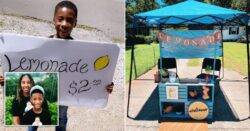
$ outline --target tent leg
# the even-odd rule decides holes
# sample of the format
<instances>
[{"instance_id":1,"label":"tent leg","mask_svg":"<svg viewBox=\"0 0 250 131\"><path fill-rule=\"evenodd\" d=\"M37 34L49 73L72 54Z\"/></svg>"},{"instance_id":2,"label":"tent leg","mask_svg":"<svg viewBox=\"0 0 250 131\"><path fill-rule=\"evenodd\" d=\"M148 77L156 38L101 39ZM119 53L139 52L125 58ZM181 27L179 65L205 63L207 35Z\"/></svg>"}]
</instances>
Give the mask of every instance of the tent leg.
<instances>
[{"instance_id":1,"label":"tent leg","mask_svg":"<svg viewBox=\"0 0 250 131\"><path fill-rule=\"evenodd\" d=\"M250 67L249 54L249 40L248 36L249 32L248 25L246 25L246 37L247 51L247 55L248 69L248 80L249 94L249 119L250 117Z\"/></svg>"},{"instance_id":2,"label":"tent leg","mask_svg":"<svg viewBox=\"0 0 250 131\"><path fill-rule=\"evenodd\" d=\"M132 73L134 58L134 44L132 44L131 58L130 69L129 84L128 96L127 111L127 117L131 117L129 115L129 109L130 101L131 87L132 77Z\"/></svg>"},{"instance_id":3,"label":"tent leg","mask_svg":"<svg viewBox=\"0 0 250 131\"><path fill-rule=\"evenodd\" d=\"M223 68L222 69L223 73L221 78L219 79L223 79L224 77L224 49L223 36L223 24L221 24L221 28L220 32L221 30L222 43L222 66Z\"/></svg>"},{"instance_id":4,"label":"tent leg","mask_svg":"<svg viewBox=\"0 0 250 131\"><path fill-rule=\"evenodd\" d=\"M135 78L137 78L137 72L136 61L135 56L133 56L133 62L134 68ZM133 54L134 55L134 51Z\"/></svg>"}]
</instances>

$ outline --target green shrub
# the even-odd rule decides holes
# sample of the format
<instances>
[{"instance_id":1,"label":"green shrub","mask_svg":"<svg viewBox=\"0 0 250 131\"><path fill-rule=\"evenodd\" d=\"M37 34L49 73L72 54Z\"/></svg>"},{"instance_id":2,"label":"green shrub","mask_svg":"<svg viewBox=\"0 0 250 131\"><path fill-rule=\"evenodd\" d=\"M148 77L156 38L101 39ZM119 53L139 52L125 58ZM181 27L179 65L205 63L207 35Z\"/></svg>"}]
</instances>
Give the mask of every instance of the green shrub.
<instances>
[{"instance_id":1,"label":"green shrub","mask_svg":"<svg viewBox=\"0 0 250 131\"><path fill-rule=\"evenodd\" d=\"M55 103L49 103L49 108L51 115L52 126L53 125L57 125L58 117L59 113L58 115L58 106L57 102L53 102Z\"/></svg>"},{"instance_id":2,"label":"green shrub","mask_svg":"<svg viewBox=\"0 0 250 131\"><path fill-rule=\"evenodd\" d=\"M128 35L130 36L126 36L126 45L129 46L133 44L145 44L145 40L143 35L138 35L134 36Z\"/></svg>"},{"instance_id":3,"label":"green shrub","mask_svg":"<svg viewBox=\"0 0 250 131\"><path fill-rule=\"evenodd\" d=\"M154 35L150 35L146 36L142 35L137 35L135 36L127 36L126 39L126 45L129 46L132 44L150 44L155 41L157 41L156 38L156 36Z\"/></svg>"},{"instance_id":4,"label":"green shrub","mask_svg":"<svg viewBox=\"0 0 250 131\"><path fill-rule=\"evenodd\" d=\"M154 37L150 35L151 36L145 36L144 38L146 43L149 44L151 44L154 40L155 42L155 38Z\"/></svg>"},{"instance_id":5,"label":"green shrub","mask_svg":"<svg viewBox=\"0 0 250 131\"><path fill-rule=\"evenodd\" d=\"M5 121L6 125L11 125L12 123L12 102L14 98L14 96L8 96L10 97L5 97Z\"/></svg>"}]
</instances>

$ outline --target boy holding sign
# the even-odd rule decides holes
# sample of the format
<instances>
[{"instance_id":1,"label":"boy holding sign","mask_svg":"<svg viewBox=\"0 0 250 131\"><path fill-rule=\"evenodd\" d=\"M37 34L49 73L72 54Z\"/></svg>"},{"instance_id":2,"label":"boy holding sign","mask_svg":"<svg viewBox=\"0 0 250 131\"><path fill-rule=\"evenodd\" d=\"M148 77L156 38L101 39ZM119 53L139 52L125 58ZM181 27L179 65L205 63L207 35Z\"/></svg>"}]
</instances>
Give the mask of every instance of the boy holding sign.
<instances>
[{"instance_id":1,"label":"boy holding sign","mask_svg":"<svg viewBox=\"0 0 250 131\"><path fill-rule=\"evenodd\" d=\"M73 40L72 36L71 38L71 33L73 29L76 25L77 21L77 8L75 4L69 1L62 1L57 4L55 8L53 21L55 26L56 32L56 34L50 36L50 38L56 38L69 40ZM60 105L59 108L59 126L56 127L56 130L62 131L66 130L67 118L67 112L68 108L69 107ZM111 93L114 85L113 83L112 83L106 86L107 93ZM36 127L33 127L28 129L32 130L36 130L38 128ZM0 79L0 83L3 82L3 78L1 76Z\"/></svg>"},{"instance_id":2,"label":"boy holding sign","mask_svg":"<svg viewBox=\"0 0 250 131\"><path fill-rule=\"evenodd\" d=\"M56 34L55 35L51 35L50 38L56 38L72 40L73 38L69 35L71 35L71 32L76 25L77 21L77 8L75 4L69 1L62 1L56 5L54 15L53 21L55 26L56 32ZM59 126L55 129L59 131L64 131L66 130L67 118L67 111L68 107L66 106L61 106L60 104L59 109ZM111 93L114 85L113 82L107 86L106 87L108 93Z\"/></svg>"}]
</instances>

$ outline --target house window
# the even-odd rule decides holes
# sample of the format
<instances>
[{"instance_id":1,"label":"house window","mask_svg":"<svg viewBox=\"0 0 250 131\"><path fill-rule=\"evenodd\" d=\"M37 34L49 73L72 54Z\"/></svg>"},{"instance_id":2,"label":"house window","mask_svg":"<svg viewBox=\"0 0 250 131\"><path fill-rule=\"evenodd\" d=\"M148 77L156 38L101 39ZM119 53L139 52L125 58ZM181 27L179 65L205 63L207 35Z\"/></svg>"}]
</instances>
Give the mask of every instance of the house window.
<instances>
[{"instance_id":1,"label":"house window","mask_svg":"<svg viewBox=\"0 0 250 131\"><path fill-rule=\"evenodd\" d=\"M229 35L238 35L239 33L239 27L229 27Z\"/></svg>"}]
</instances>

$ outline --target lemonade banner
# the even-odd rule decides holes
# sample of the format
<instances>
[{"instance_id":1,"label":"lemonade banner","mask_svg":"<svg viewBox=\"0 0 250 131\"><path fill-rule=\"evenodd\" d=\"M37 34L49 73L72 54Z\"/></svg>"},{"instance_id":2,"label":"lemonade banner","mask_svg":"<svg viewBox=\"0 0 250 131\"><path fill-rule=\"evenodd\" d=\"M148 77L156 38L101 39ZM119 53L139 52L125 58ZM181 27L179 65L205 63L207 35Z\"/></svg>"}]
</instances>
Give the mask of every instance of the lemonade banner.
<instances>
[{"instance_id":1,"label":"lemonade banner","mask_svg":"<svg viewBox=\"0 0 250 131\"><path fill-rule=\"evenodd\" d=\"M218 30L168 30L168 29L162 31L158 33L158 39L160 42L160 53L161 57L172 58L184 58L182 59L189 58L205 58L218 57L222 56L222 39L221 32Z\"/></svg>"},{"instance_id":2,"label":"lemonade banner","mask_svg":"<svg viewBox=\"0 0 250 131\"><path fill-rule=\"evenodd\" d=\"M108 101L108 94L105 87L112 82L119 53L119 48L116 44L106 43L88 42L72 40L63 40L51 38L44 38L11 34L0 34L0 45L1 63L4 72L59 72L59 96L60 104L70 106L74 105L77 106L100 107L105 107Z\"/></svg>"}]
</instances>

